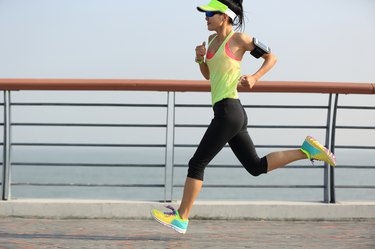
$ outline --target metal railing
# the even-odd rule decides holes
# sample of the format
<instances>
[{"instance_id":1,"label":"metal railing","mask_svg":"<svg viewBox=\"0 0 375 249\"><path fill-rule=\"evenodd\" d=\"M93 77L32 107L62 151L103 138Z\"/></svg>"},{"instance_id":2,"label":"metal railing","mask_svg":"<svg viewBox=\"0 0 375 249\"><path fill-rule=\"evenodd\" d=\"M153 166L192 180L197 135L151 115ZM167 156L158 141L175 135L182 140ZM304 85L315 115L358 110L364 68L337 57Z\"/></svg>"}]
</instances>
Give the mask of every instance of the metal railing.
<instances>
[{"instance_id":1,"label":"metal railing","mask_svg":"<svg viewBox=\"0 0 375 249\"><path fill-rule=\"evenodd\" d=\"M339 110L360 110L373 111L367 115L374 116L373 112L375 111L375 107L365 106L353 106L339 105L339 94L336 94L333 109L333 124L332 128L331 149L334 154L337 150L344 149L366 150L375 151L375 146L353 145L336 145L336 135L337 131L344 130L375 130L375 122L373 125L369 126L355 125L357 126L343 125L336 125ZM335 189L348 189L353 188L370 189L374 189L374 185L364 185L356 186L347 184L345 185L335 185L335 168L330 168L330 182L331 186L330 191L330 203L336 203L336 198ZM344 169L375 169L375 165L371 166L367 165L339 165L338 169L339 168Z\"/></svg>"},{"instance_id":2,"label":"metal railing","mask_svg":"<svg viewBox=\"0 0 375 249\"><path fill-rule=\"evenodd\" d=\"M2 200L10 200L11 186L58 187L89 187L122 188L153 188L164 189L163 201L170 201L174 199L174 191L183 187L182 183L177 183L174 179L176 175L176 170L187 167L187 162L183 163L179 162L175 159L176 150L181 149L195 148L197 143L183 143L175 141L180 129L205 129L208 124L188 124L176 122L176 113L189 109L210 109L212 105L204 104L194 104L176 103L176 92L209 92L209 84L205 81L139 80L110 80L16 79L0 79L0 89L4 90L3 152L2 177ZM338 102L340 94L374 94L374 84L348 83L296 82L259 82L255 88L250 90L240 85L239 91L244 91L277 93L323 93L328 95L327 103L320 105L243 105L248 110L260 109L265 110L316 110L325 111L325 123L320 125L248 125L249 129L268 129L319 130L324 131L325 145L333 151L342 149L375 150L375 146L336 145L337 131L341 129L374 130L375 126L345 126L336 124L339 110L344 109L374 111L375 107L367 106L340 106ZM153 168L163 170L163 182L145 183L69 183L48 182L44 183L16 182L11 182L11 171L14 166L74 167L135 168ZM11 132L17 127L76 127L114 128L129 129L133 128L146 129L160 129L164 136L163 141L150 143L95 143L23 142L13 141ZM142 108L162 110L164 117L163 122L142 124L138 123L97 123L63 122L13 122L12 117L13 109L18 107L56 107L83 108L87 107L104 108ZM37 147L48 148L52 147L67 148L87 147L104 148L133 148L141 150L148 148L160 149L164 155L164 159L160 162L154 163L132 163L122 162L118 163L54 162L41 162L13 161L11 150L21 147ZM50 103L22 102L12 101L12 92L21 90L68 90L72 91L81 90L159 91L167 93L161 103L144 104L114 103ZM324 202L336 203L335 188L352 188L375 189L375 185L335 185L335 169L326 165L316 166L323 171L323 184L206 184L205 188L250 188L267 189L274 188L297 189L322 189ZM255 146L263 149L284 148L298 148L300 145L270 144L264 144ZM229 170L242 167L240 165L211 163L209 167ZM338 165L336 168L375 169L373 165ZM286 167L288 169L303 169L300 164Z\"/></svg>"}]
</instances>

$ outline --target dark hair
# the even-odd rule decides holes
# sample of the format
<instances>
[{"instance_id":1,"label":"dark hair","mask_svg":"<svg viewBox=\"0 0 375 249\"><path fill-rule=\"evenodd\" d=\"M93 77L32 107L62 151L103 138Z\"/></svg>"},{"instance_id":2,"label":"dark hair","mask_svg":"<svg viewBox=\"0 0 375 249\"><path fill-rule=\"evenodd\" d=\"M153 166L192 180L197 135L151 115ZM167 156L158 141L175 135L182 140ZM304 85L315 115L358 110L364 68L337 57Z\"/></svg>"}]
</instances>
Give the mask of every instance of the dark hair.
<instances>
[{"instance_id":1,"label":"dark hair","mask_svg":"<svg viewBox=\"0 0 375 249\"><path fill-rule=\"evenodd\" d=\"M233 21L230 17L230 21L232 25L237 26L236 29L237 30L244 30L245 23L244 20L244 12L242 2L243 4L243 0L218 0L222 3L228 6L237 16Z\"/></svg>"}]
</instances>

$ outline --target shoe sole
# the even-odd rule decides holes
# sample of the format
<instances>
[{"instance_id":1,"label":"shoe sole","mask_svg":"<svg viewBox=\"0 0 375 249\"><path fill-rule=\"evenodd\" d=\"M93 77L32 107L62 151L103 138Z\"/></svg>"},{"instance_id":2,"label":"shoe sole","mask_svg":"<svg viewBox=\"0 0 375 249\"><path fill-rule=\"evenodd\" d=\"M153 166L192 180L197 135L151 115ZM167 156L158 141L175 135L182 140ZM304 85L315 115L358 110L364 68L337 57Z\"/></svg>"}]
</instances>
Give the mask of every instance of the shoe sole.
<instances>
[{"instance_id":1,"label":"shoe sole","mask_svg":"<svg viewBox=\"0 0 375 249\"><path fill-rule=\"evenodd\" d=\"M181 234L185 234L186 232L186 230L183 230L168 223L162 221L156 217L154 215L151 210L151 216L159 223L167 227L171 228L175 231Z\"/></svg>"},{"instance_id":2,"label":"shoe sole","mask_svg":"<svg viewBox=\"0 0 375 249\"><path fill-rule=\"evenodd\" d=\"M336 163L335 157L333 153L328 150L328 149L323 146L316 140L313 137L309 136L307 138L308 143L315 148L319 150L322 154L324 158L323 162L324 161L331 165L331 166L335 167ZM329 155L332 154L332 156Z\"/></svg>"}]
</instances>

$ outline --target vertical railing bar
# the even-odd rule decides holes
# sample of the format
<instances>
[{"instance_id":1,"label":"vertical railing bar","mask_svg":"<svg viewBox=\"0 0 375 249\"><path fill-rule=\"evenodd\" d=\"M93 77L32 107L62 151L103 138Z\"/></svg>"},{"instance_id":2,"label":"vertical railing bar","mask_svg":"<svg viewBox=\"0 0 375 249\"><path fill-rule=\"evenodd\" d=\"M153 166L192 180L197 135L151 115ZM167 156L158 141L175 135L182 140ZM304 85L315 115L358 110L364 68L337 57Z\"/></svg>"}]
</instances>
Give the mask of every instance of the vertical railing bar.
<instances>
[{"instance_id":1,"label":"vertical railing bar","mask_svg":"<svg viewBox=\"0 0 375 249\"><path fill-rule=\"evenodd\" d=\"M335 100L333 112L332 129L332 134L331 138L330 151L333 153L335 153L335 142L336 130L337 114L338 104L339 94L336 94L335 96ZM335 190L335 182L334 167L329 167L330 171L330 203L336 203Z\"/></svg>"},{"instance_id":2,"label":"vertical railing bar","mask_svg":"<svg viewBox=\"0 0 375 249\"><path fill-rule=\"evenodd\" d=\"M330 93L329 96L327 114L326 132L325 145L328 149L329 147L331 131L331 122L332 102L332 93ZM329 165L326 163L324 163L324 201L325 203L329 203L330 199L330 190L329 171Z\"/></svg>"},{"instance_id":3,"label":"vertical railing bar","mask_svg":"<svg viewBox=\"0 0 375 249\"><path fill-rule=\"evenodd\" d=\"M6 111L6 90L4 90L3 93L3 154L2 171L2 175L1 194L1 200L4 200L5 186L5 179L6 171L5 167L6 167L5 159L6 159L4 155L7 147L6 140L6 126L7 122Z\"/></svg>"},{"instance_id":4,"label":"vertical railing bar","mask_svg":"<svg viewBox=\"0 0 375 249\"><path fill-rule=\"evenodd\" d=\"M172 173L171 186L171 201L173 201L174 180L174 176L175 152L175 131L176 117L175 119L176 110L175 105L176 107L176 92L173 92L173 120L172 127L173 131L172 134L173 138L172 143L172 170L171 175Z\"/></svg>"},{"instance_id":5,"label":"vertical railing bar","mask_svg":"<svg viewBox=\"0 0 375 249\"><path fill-rule=\"evenodd\" d=\"M5 90L4 93L4 122L3 137L4 139L3 144L4 142L3 149L3 168L2 191L2 195L1 199L4 200L9 200L11 195L10 189L11 183L10 184L11 176L11 171L10 173L11 167L10 152L11 140L10 142L11 137L10 133L11 129L11 112L10 114L11 109L10 107L11 103L10 92L9 90Z\"/></svg>"},{"instance_id":6,"label":"vertical railing bar","mask_svg":"<svg viewBox=\"0 0 375 249\"><path fill-rule=\"evenodd\" d=\"M172 179L173 171L173 156L174 158L173 151L173 145L174 137L173 130L174 124L171 122L174 122L174 114L173 110L174 102L174 92L168 92L167 105L167 114L166 143L165 166L165 177L164 198L164 202L170 202L172 198L172 197L168 195L172 192L168 189L173 187Z\"/></svg>"},{"instance_id":7,"label":"vertical railing bar","mask_svg":"<svg viewBox=\"0 0 375 249\"><path fill-rule=\"evenodd\" d=\"M171 125L172 133L171 131L172 137L171 142L172 146L171 155L171 184L170 201L173 201L173 193L174 175L174 166L175 152L174 148L175 140L175 111L176 93L173 91L172 97L173 95L173 101L171 101L172 107L172 121Z\"/></svg>"},{"instance_id":8,"label":"vertical railing bar","mask_svg":"<svg viewBox=\"0 0 375 249\"><path fill-rule=\"evenodd\" d=\"M166 127L165 144L165 160L164 185L164 202L166 202L167 198L167 179L168 179L167 175L168 171L167 172L168 164L168 142L169 124L169 107L170 109L169 102L169 92L167 92L167 102L166 119Z\"/></svg>"}]
</instances>

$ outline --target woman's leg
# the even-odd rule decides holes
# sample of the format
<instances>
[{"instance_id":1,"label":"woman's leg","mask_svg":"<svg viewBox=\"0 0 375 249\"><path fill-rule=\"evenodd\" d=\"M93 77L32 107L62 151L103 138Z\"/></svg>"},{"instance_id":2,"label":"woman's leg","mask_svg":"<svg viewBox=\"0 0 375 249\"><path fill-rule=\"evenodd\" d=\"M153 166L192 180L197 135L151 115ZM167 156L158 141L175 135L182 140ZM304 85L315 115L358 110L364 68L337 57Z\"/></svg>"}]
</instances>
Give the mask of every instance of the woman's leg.
<instances>
[{"instance_id":1,"label":"woman's leg","mask_svg":"<svg viewBox=\"0 0 375 249\"><path fill-rule=\"evenodd\" d=\"M201 141L195 153L189 162L188 175L185 182L182 200L178 211L182 219L188 219L190 212L195 201L203 185L204 171L209 162L210 162L225 145L231 136L233 136L233 131L230 131L230 127L225 121L217 119L213 119L211 123Z\"/></svg>"},{"instance_id":2,"label":"woman's leg","mask_svg":"<svg viewBox=\"0 0 375 249\"><path fill-rule=\"evenodd\" d=\"M303 159L306 159L307 157L300 149L274 152L273 152L262 158L259 158L255 149L255 147L249 135L247 128L247 116L245 111L243 108L243 112L245 117L243 125L241 129L236 136L233 137L229 142L229 144L234 153L241 163L250 174L257 176L261 174L266 173L275 169L280 168L292 162Z\"/></svg>"},{"instance_id":3,"label":"woman's leg","mask_svg":"<svg viewBox=\"0 0 375 249\"><path fill-rule=\"evenodd\" d=\"M288 164L295 161L308 158L300 149L283 151L273 152L262 158L259 158L256 152L255 147L247 131L248 130L243 130L234 137L229 143L230 146L238 159L248 172L254 176L269 172L275 169L283 167Z\"/></svg>"},{"instance_id":4,"label":"woman's leg","mask_svg":"<svg viewBox=\"0 0 375 249\"><path fill-rule=\"evenodd\" d=\"M179 214L182 219L188 219L191 210L195 200L197 197L202 187L203 181L187 177L185 182L183 195L181 204L179 209L178 210Z\"/></svg>"},{"instance_id":5,"label":"woman's leg","mask_svg":"<svg viewBox=\"0 0 375 249\"><path fill-rule=\"evenodd\" d=\"M267 171L269 172L275 169L283 167L288 164L295 161L305 159L308 157L299 149L295 149L297 150L292 150L273 152L271 153L266 156L268 164L268 168Z\"/></svg>"},{"instance_id":6,"label":"woman's leg","mask_svg":"<svg viewBox=\"0 0 375 249\"><path fill-rule=\"evenodd\" d=\"M234 135L241 129L243 118L238 100L225 100L215 105L214 109L215 111L215 117L207 129L195 153L189 162L188 175L186 179L181 204L178 211L182 219L186 219L188 218L193 205L202 187L205 168L208 164Z\"/></svg>"}]
</instances>

